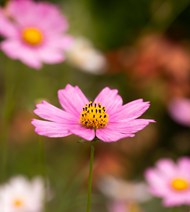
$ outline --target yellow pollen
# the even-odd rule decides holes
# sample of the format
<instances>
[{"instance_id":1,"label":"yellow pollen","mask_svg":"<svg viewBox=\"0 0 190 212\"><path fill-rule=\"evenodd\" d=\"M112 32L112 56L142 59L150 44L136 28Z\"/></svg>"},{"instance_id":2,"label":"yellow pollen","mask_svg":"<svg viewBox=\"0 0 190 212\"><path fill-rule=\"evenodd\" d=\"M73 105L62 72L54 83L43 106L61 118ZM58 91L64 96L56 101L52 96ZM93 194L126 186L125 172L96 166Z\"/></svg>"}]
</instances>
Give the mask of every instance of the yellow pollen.
<instances>
[{"instance_id":1,"label":"yellow pollen","mask_svg":"<svg viewBox=\"0 0 190 212\"><path fill-rule=\"evenodd\" d=\"M43 41L43 35L41 31L39 29L30 27L31 28L25 28L22 32L22 38L24 42L33 46L40 45Z\"/></svg>"},{"instance_id":2,"label":"yellow pollen","mask_svg":"<svg viewBox=\"0 0 190 212\"><path fill-rule=\"evenodd\" d=\"M23 201L19 199L15 199L13 202L13 205L16 207L21 207L23 205Z\"/></svg>"},{"instance_id":3,"label":"yellow pollen","mask_svg":"<svg viewBox=\"0 0 190 212\"><path fill-rule=\"evenodd\" d=\"M99 103L92 103L92 101L91 101L83 107L83 111L81 113L80 118L80 122L84 127L96 129L105 127L107 125L109 118L107 113L106 112L106 108L104 107Z\"/></svg>"},{"instance_id":4,"label":"yellow pollen","mask_svg":"<svg viewBox=\"0 0 190 212\"><path fill-rule=\"evenodd\" d=\"M181 191L189 189L190 184L189 183L186 179L180 178L176 178L172 180L171 184L172 188L178 191Z\"/></svg>"}]
</instances>

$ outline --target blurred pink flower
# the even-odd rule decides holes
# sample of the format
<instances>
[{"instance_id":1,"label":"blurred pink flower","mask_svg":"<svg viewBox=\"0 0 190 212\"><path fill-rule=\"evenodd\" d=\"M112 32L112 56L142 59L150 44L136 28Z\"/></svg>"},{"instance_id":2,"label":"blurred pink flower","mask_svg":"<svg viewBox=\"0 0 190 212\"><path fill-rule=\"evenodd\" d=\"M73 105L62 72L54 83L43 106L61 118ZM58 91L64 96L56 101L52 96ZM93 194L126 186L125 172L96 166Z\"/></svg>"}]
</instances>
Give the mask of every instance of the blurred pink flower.
<instances>
[{"instance_id":1,"label":"blurred pink flower","mask_svg":"<svg viewBox=\"0 0 190 212\"><path fill-rule=\"evenodd\" d=\"M190 205L190 171L189 173L190 167L190 158L184 157L178 160L176 164L171 160L169 159L163 159L157 162L156 167L157 168L150 168L145 172L145 176L147 181L149 184L150 188L150 192L154 195L163 199L163 205L168 207L172 206L183 205Z\"/></svg>"},{"instance_id":2,"label":"blurred pink flower","mask_svg":"<svg viewBox=\"0 0 190 212\"><path fill-rule=\"evenodd\" d=\"M127 137L133 137L135 133L141 130L151 122L155 120L147 119L136 119L140 116L148 109L150 105L149 102L145 102L141 99L136 100L124 105L122 99L118 94L117 90L106 87L100 92L93 102L87 99L78 86L74 87L68 84L64 89L58 91L58 98L63 110L60 109L44 101L36 106L37 107L34 111L37 115L48 121L34 119L32 123L35 127L36 133L42 135L49 137L64 137L73 134L77 135L86 140L92 140L96 137L105 142L112 142Z\"/></svg>"},{"instance_id":3,"label":"blurred pink flower","mask_svg":"<svg viewBox=\"0 0 190 212\"><path fill-rule=\"evenodd\" d=\"M9 57L13 59L18 59L29 66L36 69L40 69L43 62L50 64L59 63L64 60L64 51L69 47L72 42L72 38L64 33L68 29L68 24L66 19L61 13L58 8L52 4L43 2L35 2L31 0L11 0L8 4L4 9L0 8L0 33L4 38L0 46L1 50Z\"/></svg>"},{"instance_id":4,"label":"blurred pink flower","mask_svg":"<svg viewBox=\"0 0 190 212\"><path fill-rule=\"evenodd\" d=\"M111 212L129 212L129 210L128 210L125 202L119 201L115 201L111 202L108 206L108 211Z\"/></svg>"},{"instance_id":5,"label":"blurred pink flower","mask_svg":"<svg viewBox=\"0 0 190 212\"><path fill-rule=\"evenodd\" d=\"M180 124L190 127L190 100L188 99L182 98L178 98L170 101L168 108L170 114L173 119Z\"/></svg>"}]
</instances>

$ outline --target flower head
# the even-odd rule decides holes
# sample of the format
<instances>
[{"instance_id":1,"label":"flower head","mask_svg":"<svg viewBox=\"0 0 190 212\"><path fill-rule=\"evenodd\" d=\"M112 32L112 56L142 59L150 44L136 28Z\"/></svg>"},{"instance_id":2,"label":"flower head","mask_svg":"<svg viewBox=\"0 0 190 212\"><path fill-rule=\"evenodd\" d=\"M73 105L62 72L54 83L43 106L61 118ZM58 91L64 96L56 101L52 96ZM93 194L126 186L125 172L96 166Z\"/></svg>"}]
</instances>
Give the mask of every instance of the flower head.
<instances>
[{"instance_id":1,"label":"flower head","mask_svg":"<svg viewBox=\"0 0 190 212\"><path fill-rule=\"evenodd\" d=\"M67 50L67 58L70 63L75 66L89 73L97 74L101 74L105 72L106 63L106 59L105 58L99 50L95 49L90 41L85 38L79 37L78 39L77 37L73 39L73 43L72 44Z\"/></svg>"},{"instance_id":2,"label":"flower head","mask_svg":"<svg viewBox=\"0 0 190 212\"><path fill-rule=\"evenodd\" d=\"M158 197L161 197L163 200L163 204L166 206L188 205L190 205L190 171L189 173L190 167L190 158L184 157L178 160L176 164L171 160L169 159L163 159L157 162L156 167L157 168L152 168L148 169L145 173L146 180L148 181L150 188L151 193Z\"/></svg>"},{"instance_id":3,"label":"flower head","mask_svg":"<svg viewBox=\"0 0 190 212\"><path fill-rule=\"evenodd\" d=\"M137 205L140 203L145 202L151 199L151 195L148 191L148 187L144 182L140 182L124 181L123 179L115 178L111 176L106 176L99 181L99 188L102 193L107 197L109 198L108 211L111 212L116 212L137 211L141 211L139 206Z\"/></svg>"},{"instance_id":4,"label":"flower head","mask_svg":"<svg viewBox=\"0 0 190 212\"><path fill-rule=\"evenodd\" d=\"M111 199L121 202L136 202L140 203L145 202L151 199L151 196L149 192L148 191L148 185L143 182L138 182L126 181L122 179L118 178L115 178L111 176L107 176L101 179L99 185L99 187L100 191L104 194Z\"/></svg>"},{"instance_id":5,"label":"flower head","mask_svg":"<svg viewBox=\"0 0 190 212\"><path fill-rule=\"evenodd\" d=\"M93 102L88 100L82 92L79 87L75 86L75 87L68 84L65 88L58 91L58 99L63 109L60 109L44 101L36 105L36 109L34 111L38 116L47 120L40 120L34 119L31 123L35 126L35 130L37 134L49 137L62 137L74 134L79 136L86 140L92 140L96 137L105 142L112 142L127 137L133 137L135 133L141 130L150 123L155 121L148 119L138 119L149 107L149 103L145 102L141 99L136 100L122 106L122 98L118 95L118 91L114 89L113 90L107 87L100 92Z\"/></svg>"},{"instance_id":6,"label":"flower head","mask_svg":"<svg viewBox=\"0 0 190 212\"><path fill-rule=\"evenodd\" d=\"M1 186L0 187L0 206L1 212L41 212L43 208L43 206L45 195L45 191L44 184L41 178L36 178L32 181L31 182L24 178L25 177L18 176L13 178L6 184Z\"/></svg>"},{"instance_id":7,"label":"flower head","mask_svg":"<svg viewBox=\"0 0 190 212\"><path fill-rule=\"evenodd\" d=\"M72 42L72 38L64 34L67 29L68 25L67 21L61 13L57 7L52 4L43 2L34 2L31 0L10 0L6 8L0 10L0 33L4 38L0 46L1 50L8 56L13 59L18 59L29 66L37 69L41 68L43 62L50 64L62 62L64 59L64 51L69 47Z\"/></svg>"}]
</instances>

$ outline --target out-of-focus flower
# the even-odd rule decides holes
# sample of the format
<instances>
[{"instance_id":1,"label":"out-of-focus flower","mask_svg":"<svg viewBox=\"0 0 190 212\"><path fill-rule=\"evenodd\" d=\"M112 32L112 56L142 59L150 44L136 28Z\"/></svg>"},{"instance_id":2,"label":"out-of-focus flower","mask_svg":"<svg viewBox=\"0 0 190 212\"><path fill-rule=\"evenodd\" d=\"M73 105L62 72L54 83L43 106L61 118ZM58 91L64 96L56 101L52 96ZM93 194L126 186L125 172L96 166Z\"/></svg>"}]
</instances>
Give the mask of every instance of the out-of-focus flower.
<instances>
[{"instance_id":1,"label":"out-of-focus flower","mask_svg":"<svg viewBox=\"0 0 190 212\"><path fill-rule=\"evenodd\" d=\"M139 204L133 203L127 203L123 201L113 201L109 203L108 206L108 211L111 212L142 212L141 208L137 205Z\"/></svg>"},{"instance_id":2,"label":"out-of-focus flower","mask_svg":"<svg viewBox=\"0 0 190 212\"><path fill-rule=\"evenodd\" d=\"M110 176L106 176L99 181L99 185L98 185L100 190L105 196L109 198L109 204L108 206L109 212L134 212L141 211L139 206L138 208L138 203L146 202L147 201L151 199L151 195L148 191L148 186L143 182L137 182L125 181L121 179L115 178Z\"/></svg>"},{"instance_id":3,"label":"out-of-focus flower","mask_svg":"<svg viewBox=\"0 0 190 212\"><path fill-rule=\"evenodd\" d=\"M63 108L62 110L44 101L36 106L37 108L33 111L40 117L48 121L34 119L31 123L35 126L35 130L37 134L49 137L63 137L74 134L83 138L83 139L91 141L96 137L105 142L113 142L126 137L131 137L135 136L135 133L141 130L155 120L147 119L138 119L150 106L149 102L145 102L141 99L136 100L124 105L121 96L118 95L118 90L114 89L113 90L107 87L100 92L93 102L87 99L78 86L72 86L68 84L65 88L58 91L58 98L60 103Z\"/></svg>"},{"instance_id":4,"label":"out-of-focus flower","mask_svg":"<svg viewBox=\"0 0 190 212\"><path fill-rule=\"evenodd\" d=\"M189 173L190 167L190 158L184 157L178 160L176 164L171 160L169 159L162 159L158 161L155 168L150 168L145 172L145 176L147 181L149 184L150 188L150 192L154 195L163 199L163 205L168 207L172 206L185 205L190 205L190 171Z\"/></svg>"},{"instance_id":5,"label":"out-of-focus flower","mask_svg":"<svg viewBox=\"0 0 190 212\"><path fill-rule=\"evenodd\" d=\"M41 68L43 62L50 64L59 63L63 61L65 57L64 54L65 50L70 46L72 42L72 38L65 34L68 27L68 23L65 17L61 13L58 7L54 6L53 4L42 2L35 2L31 0L11 0L4 9L2 7L0 10L0 33L4 38L0 46L1 50L9 57L13 59L17 59L21 61L31 67L37 69Z\"/></svg>"},{"instance_id":6,"label":"out-of-focus flower","mask_svg":"<svg viewBox=\"0 0 190 212\"><path fill-rule=\"evenodd\" d=\"M105 58L101 53L101 52L94 48L90 41L84 38L80 37L78 38L74 38L73 41L72 45L67 50L67 58L70 63L74 66L78 67L80 69L90 73L97 74L101 74L105 72L106 62Z\"/></svg>"},{"instance_id":7,"label":"out-of-focus flower","mask_svg":"<svg viewBox=\"0 0 190 212\"><path fill-rule=\"evenodd\" d=\"M125 180L115 178L110 176L107 176L101 179L99 185L99 188L104 195L112 199L120 201L133 202L144 202L148 201L151 197L150 193L148 191L148 186L143 182L139 182L123 181Z\"/></svg>"},{"instance_id":8,"label":"out-of-focus flower","mask_svg":"<svg viewBox=\"0 0 190 212\"><path fill-rule=\"evenodd\" d=\"M17 177L12 178L7 184L0 186L0 211L3 212L40 212L43 210L45 198L45 190L44 183L41 178L36 178L31 181L32 182L29 181L25 178L21 176L17 176Z\"/></svg>"},{"instance_id":9,"label":"out-of-focus flower","mask_svg":"<svg viewBox=\"0 0 190 212\"><path fill-rule=\"evenodd\" d=\"M126 167L124 168L122 159L120 154L116 151L110 151L108 148L105 153L104 148L103 147L103 151L97 152L95 160L93 167L94 172L93 177L93 182L95 182L95 184L99 183L100 179L102 179L102 177L104 177L108 175L116 176L118 177L123 175ZM130 169L128 164L127 168ZM125 162L126 164L126 159Z\"/></svg>"},{"instance_id":10,"label":"out-of-focus flower","mask_svg":"<svg viewBox=\"0 0 190 212\"><path fill-rule=\"evenodd\" d=\"M133 47L128 47L120 49L113 53L108 53L108 59L110 62L116 69L125 70L131 75L138 79L145 81L150 80L157 77L163 76L164 79L167 75L167 78L174 79L178 81L186 81L189 75L190 62L189 60L190 54L189 50L179 43L175 43L161 35L157 34L151 34L143 36L139 39ZM112 67L109 68L112 69Z\"/></svg>"},{"instance_id":11,"label":"out-of-focus flower","mask_svg":"<svg viewBox=\"0 0 190 212\"><path fill-rule=\"evenodd\" d=\"M171 116L175 121L182 125L190 127L190 100L188 99L182 98L178 98L170 101L169 104L168 109Z\"/></svg>"}]
</instances>

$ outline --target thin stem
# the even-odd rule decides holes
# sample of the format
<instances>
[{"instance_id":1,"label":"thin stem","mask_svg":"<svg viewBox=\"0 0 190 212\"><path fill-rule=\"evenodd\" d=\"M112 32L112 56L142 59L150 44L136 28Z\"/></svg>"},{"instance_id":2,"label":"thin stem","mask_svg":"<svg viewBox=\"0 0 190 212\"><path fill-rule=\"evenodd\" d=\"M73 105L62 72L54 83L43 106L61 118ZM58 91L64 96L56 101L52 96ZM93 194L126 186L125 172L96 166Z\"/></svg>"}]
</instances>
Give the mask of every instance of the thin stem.
<instances>
[{"instance_id":1,"label":"thin stem","mask_svg":"<svg viewBox=\"0 0 190 212\"><path fill-rule=\"evenodd\" d=\"M94 152L94 143L92 140L91 145L90 160L89 174L88 183L88 192L87 201L87 205L86 212L90 212L91 206L91 199L92 185L93 169Z\"/></svg>"}]
</instances>

